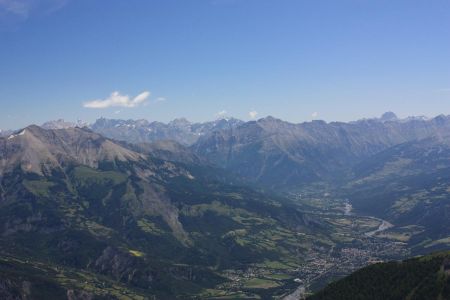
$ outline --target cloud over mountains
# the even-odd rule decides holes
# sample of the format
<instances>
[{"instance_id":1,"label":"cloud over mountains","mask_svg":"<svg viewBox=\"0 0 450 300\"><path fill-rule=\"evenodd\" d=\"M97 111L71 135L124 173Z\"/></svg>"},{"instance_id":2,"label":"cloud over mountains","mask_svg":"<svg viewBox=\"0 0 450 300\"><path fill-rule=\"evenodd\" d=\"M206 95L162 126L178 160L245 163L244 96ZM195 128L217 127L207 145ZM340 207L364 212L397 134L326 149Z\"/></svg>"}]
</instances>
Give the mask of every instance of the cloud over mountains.
<instances>
[{"instance_id":1,"label":"cloud over mountains","mask_svg":"<svg viewBox=\"0 0 450 300\"><path fill-rule=\"evenodd\" d=\"M86 108L102 109L112 107L122 107L131 108L139 106L145 103L147 99L151 96L149 91L145 91L133 98L127 95L121 95L119 91L114 91L110 96L104 99L99 99L86 102L82 105Z\"/></svg>"}]
</instances>

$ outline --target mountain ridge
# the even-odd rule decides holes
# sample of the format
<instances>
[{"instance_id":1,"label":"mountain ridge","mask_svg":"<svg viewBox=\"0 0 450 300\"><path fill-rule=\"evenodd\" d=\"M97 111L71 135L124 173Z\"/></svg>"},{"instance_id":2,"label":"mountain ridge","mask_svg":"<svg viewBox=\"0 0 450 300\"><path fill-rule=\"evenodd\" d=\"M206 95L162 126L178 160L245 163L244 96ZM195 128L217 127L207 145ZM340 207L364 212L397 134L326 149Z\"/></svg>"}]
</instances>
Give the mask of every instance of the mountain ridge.
<instances>
[{"instance_id":1,"label":"mountain ridge","mask_svg":"<svg viewBox=\"0 0 450 300\"><path fill-rule=\"evenodd\" d=\"M99 161L104 160L112 161L117 159L122 161L129 160L137 160L143 158L138 154L119 146L106 139L98 134L86 129L76 128L59 129L51 131L42 129L41 127L35 125L31 125L8 137L0 140L2 144L2 150L0 159L2 168L0 170L2 174L7 169L12 167L19 162L22 168L31 171L43 174L46 167L60 167L60 161L71 161L87 165L91 167L96 167Z\"/></svg>"},{"instance_id":2,"label":"mountain ridge","mask_svg":"<svg viewBox=\"0 0 450 300\"><path fill-rule=\"evenodd\" d=\"M392 121L364 120L352 123L314 121L306 123L294 124L269 117L246 123L236 128L232 131L215 131L206 136L202 136L192 147L196 153L205 157L223 167L240 175L278 187L293 185L301 185L303 181L327 180L332 172L341 178L350 169L346 167L392 146L412 140L421 139L439 133L446 133L450 127L450 117L439 116L429 120L410 120L406 122Z\"/></svg>"}]
</instances>

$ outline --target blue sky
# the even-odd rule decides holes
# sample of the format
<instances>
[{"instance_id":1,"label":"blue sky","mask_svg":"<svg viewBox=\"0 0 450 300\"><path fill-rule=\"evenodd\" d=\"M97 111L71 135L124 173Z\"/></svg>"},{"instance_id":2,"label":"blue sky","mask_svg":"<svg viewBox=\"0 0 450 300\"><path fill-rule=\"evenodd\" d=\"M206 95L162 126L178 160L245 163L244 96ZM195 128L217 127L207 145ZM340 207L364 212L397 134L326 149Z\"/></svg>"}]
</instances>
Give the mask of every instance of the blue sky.
<instances>
[{"instance_id":1,"label":"blue sky","mask_svg":"<svg viewBox=\"0 0 450 300\"><path fill-rule=\"evenodd\" d=\"M193 121L211 120L220 115L234 116L245 120L271 115L293 122L309 121L313 118L344 121L376 116L389 109L401 116L450 114L450 1L446 0L307 0L111 0L0 0L0 128L16 128L57 118L92 121L99 117L144 119L165 121L184 116Z\"/></svg>"}]
</instances>

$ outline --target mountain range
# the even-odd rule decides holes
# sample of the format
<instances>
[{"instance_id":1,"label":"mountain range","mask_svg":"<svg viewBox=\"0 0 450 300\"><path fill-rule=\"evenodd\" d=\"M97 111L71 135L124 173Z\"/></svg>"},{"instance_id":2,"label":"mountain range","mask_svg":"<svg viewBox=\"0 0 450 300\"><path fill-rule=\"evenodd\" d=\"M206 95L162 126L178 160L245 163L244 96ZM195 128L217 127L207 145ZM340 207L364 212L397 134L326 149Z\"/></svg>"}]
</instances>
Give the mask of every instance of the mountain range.
<instances>
[{"instance_id":1,"label":"mountain range","mask_svg":"<svg viewBox=\"0 0 450 300\"><path fill-rule=\"evenodd\" d=\"M343 249L378 248L369 243L389 243L406 249L408 253L419 254L450 248L450 116L397 118L392 112L379 117L346 123L317 121L295 124L270 117L248 122L230 118L203 123L191 123L182 118L168 123L128 120L99 119L93 124L51 121L39 126L34 125L12 132L3 132L0 143L0 271L8 277L0 280L0 298L39 299L43 297L78 299L126 299L233 298L266 299L279 298L295 288L294 274L316 255L333 260Z\"/></svg>"},{"instance_id":2,"label":"mountain range","mask_svg":"<svg viewBox=\"0 0 450 300\"><path fill-rule=\"evenodd\" d=\"M227 119L220 119L215 121L200 123L192 123L185 119L179 118L168 123L156 122L149 122L145 120L121 120L99 119L90 126L91 129L107 137L119 140L122 140L133 143L149 143L161 140L173 140L183 145L187 146L194 143L202 136L218 130L231 130L245 122L233 118Z\"/></svg>"},{"instance_id":3,"label":"mountain range","mask_svg":"<svg viewBox=\"0 0 450 300\"><path fill-rule=\"evenodd\" d=\"M240 184L239 180L223 171L197 161L176 162L163 159L174 149L168 144L131 148L106 138L86 128L46 129L36 126L29 126L6 138L0 138L0 251L2 255L0 266L10 276L0 280L0 294L5 300L25 295L29 299L37 299L45 292L53 299L62 293L71 299L99 298L116 299L131 299L155 297L165 299L200 294L228 281L226 270L253 267L273 261L297 264L313 239L307 234L324 232L319 221L314 221L286 199L258 191ZM273 287L281 293L284 287L281 282ZM173 155L178 153L176 146Z\"/></svg>"},{"instance_id":4,"label":"mountain range","mask_svg":"<svg viewBox=\"0 0 450 300\"><path fill-rule=\"evenodd\" d=\"M378 118L361 120L349 123L316 121L294 124L271 117L267 117L256 121L245 122L232 118L202 123L192 123L184 119L177 119L168 123L154 122L143 120L127 120L99 119L91 125L80 122L76 124L60 120L43 123L42 127L46 129L54 129L86 126L105 137L134 144L152 143L158 141L171 140L189 148L191 152L219 166L248 179L278 189L286 188L290 189L306 184L323 181L332 182L342 178L349 179L352 175L352 168L357 164L380 152L400 144L446 134L450 126L450 117L441 115L430 119L423 117L411 117L399 120L394 113L389 112Z\"/></svg>"},{"instance_id":5,"label":"mountain range","mask_svg":"<svg viewBox=\"0 0 450 300\"><path fill-rule=\"evenodd\" d=\"M196 153L231 171L277 189L297 187L307 183L322 181L334 181L352 176L351 167L376 154L391 147L410 141L425 139L431 136L446 134L450 127L450 117L440 116L429 120L418 119L394 120L382 118L373 120L365 120L349 123L315 121L301 124L294 124L270 117L243 124L232 131L216 131L199 139L192 147Z\"/></svg>"},{"instance_id":6,"label":"mountain range","mask_svg":"<svg viewBox=\"0 0 450 300\"><path fill-rule=\"evenodd\" d=\"M317 121L295 124L271 117L267 117L256 121L244 122L232 118L203 123L191 123L184 119L177 119L169 123L151 122L144 120L116 120L100 119L88 127L93 131L151 155L164 155L167 160L208 163L232 173L249 182L280 192L301 190L311 185L324 184L341 197L350 199L355 209L363 213L387 218L392 222L401 217L413 218L412 212L403 208L399 214L399 198L419 198L412 194L432 190L425 193L446 198L445 177L449 163L446 159L450 126L450 116L441 115L433 118L411 117L400 119L392 112L387 112L379 118L367 119L346 123ZM83 122L73 123L59 120L42 124L43 128L52 129L85 126ZM438 219L447 217L447 203L439 202L441 209L434 207L444 215ZM437 182L418 187L425 177ZM410 205L416 203L415 209L420 211L419 200L406 202ZM411 180L409 189L404 190L405 180ZM380 201L376 198L391 199L389 203ZM402 190L404 194L395 193L395 190ZM376 188L386 190L384 195Z\"/></svg>"}]
</instances>

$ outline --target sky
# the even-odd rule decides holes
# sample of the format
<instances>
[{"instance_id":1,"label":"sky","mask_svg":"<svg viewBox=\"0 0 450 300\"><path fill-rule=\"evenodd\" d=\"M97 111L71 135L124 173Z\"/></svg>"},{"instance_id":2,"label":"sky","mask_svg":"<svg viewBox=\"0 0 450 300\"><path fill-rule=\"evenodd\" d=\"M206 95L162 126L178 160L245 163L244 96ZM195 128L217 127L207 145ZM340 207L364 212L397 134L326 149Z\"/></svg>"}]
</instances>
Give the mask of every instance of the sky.
<instances>
[{"instance_id":1,"label":"sky","mask_svg":"<svg viewBox=\"0 0 450 300\"><path fill-rule=\"evenodd\" d=\"M231 116L245 120L271 115L292 122L301 122L319 118L328 121L346 121L381 115L384 111L393 111L400 116L450 114L450 0L177 0L0 0L0 129L18 128L60 118L72 121L79 119L90 122L100 117L168 121L181 116L196 122Z\"/></svg>"}]
</instances>

